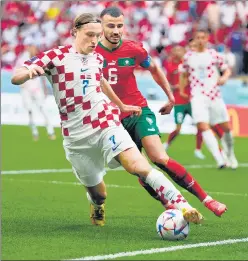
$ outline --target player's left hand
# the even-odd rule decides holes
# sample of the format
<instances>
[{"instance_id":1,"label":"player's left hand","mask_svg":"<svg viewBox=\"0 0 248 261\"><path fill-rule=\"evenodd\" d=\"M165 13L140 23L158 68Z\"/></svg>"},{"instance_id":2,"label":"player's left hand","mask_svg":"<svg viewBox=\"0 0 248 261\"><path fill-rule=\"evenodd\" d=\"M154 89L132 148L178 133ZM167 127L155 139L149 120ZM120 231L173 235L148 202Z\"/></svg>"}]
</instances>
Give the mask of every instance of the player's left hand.
<instances>
[{"instance_id":1,"label":"player's left hand","mask_svg":"<svg viewBox=\"0 0 248 261\"><path fill-rule=\"evenodd\" d=\"M160 108L159 112L161 115L165 115L170 114L171 111L174 105L175 104L171 101L169 101L169 102L164 105L164 106Z\"/></svg>"},{"instance_id":2,"label":"player's left hand","mask_svg":"<svg viewBox=\"0 0 248 261\"><path fill-rule=\"evenodd\" d=\"M226 78L222 76L223 77L220 77L217 84L220 86L224 85L226 83L227 79Z\"/></svg>"},{"instance_id":3,"label":"player's left hand","mask_svg":"<svg viewBox=\"0 0 248 261\"><path fill-rule=\"evenodd\" d=\"M137 106L135 106L123 104L120 109L123 112L131 113L136 116L140 116L142 113L141 107Z\"/></svg>"}]
</instances>

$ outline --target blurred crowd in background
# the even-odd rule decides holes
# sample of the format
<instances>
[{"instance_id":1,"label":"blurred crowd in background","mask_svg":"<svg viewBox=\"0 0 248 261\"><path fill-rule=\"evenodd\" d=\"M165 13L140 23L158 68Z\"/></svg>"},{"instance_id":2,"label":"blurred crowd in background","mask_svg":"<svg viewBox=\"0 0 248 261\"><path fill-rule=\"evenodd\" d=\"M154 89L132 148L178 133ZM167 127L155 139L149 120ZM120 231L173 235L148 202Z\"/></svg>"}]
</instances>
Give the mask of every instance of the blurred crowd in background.
<instances>
[{"instance_id":1,"label":"blurred crowd in background","mask_svg":"<svg viewBox=\"0 0 248 261\"><path fill-rule=\"evenodd\" d=\"M210 46L223 53L227 58L230 65L233 69L234 76L238 74L248 74L248 1L224 1L20 1L16 2L8 1L2 1L2 41L1 45L2 59L2 68L12 70L19 55L24 51L26 46L33 44L37 46L40 51L47 50L55 46L70 44L71 38L72 21L78 14L86 12L94 13L98 16L105 7L112 6L119 6L124 12L126 25L124 36L126 38L140 41L152 56L163 66L164 62L168 56L172 47L176 45L186 46L189 40L197 29L205 29L209 30L210 36Z\"/></svg>"}]
</instances>

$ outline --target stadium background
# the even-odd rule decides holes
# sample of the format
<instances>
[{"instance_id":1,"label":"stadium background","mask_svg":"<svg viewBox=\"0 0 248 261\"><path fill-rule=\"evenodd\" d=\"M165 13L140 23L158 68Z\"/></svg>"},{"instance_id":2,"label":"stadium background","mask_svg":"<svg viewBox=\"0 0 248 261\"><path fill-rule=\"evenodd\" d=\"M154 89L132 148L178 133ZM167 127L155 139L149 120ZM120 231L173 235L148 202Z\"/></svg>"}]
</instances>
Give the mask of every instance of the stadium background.
<instances>
[{"instance_id":1,"label":"stadium background","mask_svg":"<svg viewBox=\"0 0 248 261\"><path fill-rule=\"evenodd\" d=\"M247 210L248 200L247 187L248 109L247 63L242 62L248 53L248 1L128 1L111 2L93 1L22 1L18 2L1 1L2 12L1 63L1 118L2 122L1 193L1 260L69 260L73 258L88 257L87 260L98 260L102 260L102 256L122 252L118 259L135 260L246 260L248 255L248 217ZM194 196L179 188L192 205L200 210L206 219L202 226L191 226L189 237L181 242L171 242L158 240L155 228L156 219L163 211L162 206L151 198L139 185L136 178L119 169L109 172L105 177L108 193L106 208L107 214L107 225L101 228L92 226L89 221L89 205L82 187L71 171L71 167L65 157L59 128L56 128L57 139L52 141L47 138L45 128L40 128L40 140L34 143L28 125L27 113L23 107L18 86L11 85L10 80L15 61L27 44L35 44L42 51L57 45L70 43L71 20L80 12L90 12L99 14L103 7L116 4L122 8L125 14L126 26L125 37L141 41L152 56L163 67L173 45L179 44L184 46L198 27L211 29L210 44L225 55L233 71L233 76L221 89L225 101L228 105L235 136L245 136L235 138L235 150L239 163L239 168L235 171L228 169L221 171L217 169L210 154L204 146L202 150L206 157L205 161L194 158L195 135L181 135L169 149L169 155L183 164L211 195L228 206L228 211L220 220L208 211ZM148 73L138 69L136 73L140 89L147 98L153 110L157 113L159 107L165 100L165 96ZM174 129L173 112L168 116L158 116L158 123L162 133ZM50 94L47 98L46 105L55 124L59 127L59 119L56 106L48 83ZM194 133L195 129L189 117L183 125L183 133ZM166 249L160 253L145 254L146 249ZM43 125L43 117L36 111L36 120L39 125ZM180 250L180 247L188 247L189 243L198 248ZM141 250L136 256L130 256L130 252ZM162 142L166 140L168 134L162 134ZM197 247L206 242L206 247Z\"/></svg>"},{"instance_id":2,"label":"stadium background","mask_svg":"<svg viewBox=\"0 0 248 261\"><path fill-rule=\"evenodd\" d=\"M55 46L69 44L71 40L71 22L75 16L83 12L90 12L99 14L104 7L115 5L123 9L125 16L126 27L124 38L139 40L158 64L164 67L172 46L178 45L185 46L197 28L206 28L210 30L210 46L222 53L233 70L233 77L226 85L221 88L224 99L229 106L229 110L232 121L235 136L248 136L248 125L245 120L245 116L248 112L248 82L247 78L248 68L247 60L248 50L248 1L242 1L109 1L32 1L24 1L18 2L2 1L3 10L2 25L2 41L1 45L2 57L2 73L1 82L2 102L1 107L3 124L17 124L24 125L28 124L27 113L23 107L18 87L14 86L10 83L11 74L16 60L24 50L26 44L34 44L42 51L47 50ZM152 79L149 73L138 69L136 73L140 89L155 112L166 99L165 95ZM157 112L158 123L161 132L170 132L174 127L173 112L168 116L161 117ZM59 126L59 117L53 97L49 96L46 101L46 105L53 120L55 126ZM182 133L194 133L195 129L189 116L183 126ZM36 119L38 125L43 125L43 119L37 110Z\"/></svg>"}]
</instances>

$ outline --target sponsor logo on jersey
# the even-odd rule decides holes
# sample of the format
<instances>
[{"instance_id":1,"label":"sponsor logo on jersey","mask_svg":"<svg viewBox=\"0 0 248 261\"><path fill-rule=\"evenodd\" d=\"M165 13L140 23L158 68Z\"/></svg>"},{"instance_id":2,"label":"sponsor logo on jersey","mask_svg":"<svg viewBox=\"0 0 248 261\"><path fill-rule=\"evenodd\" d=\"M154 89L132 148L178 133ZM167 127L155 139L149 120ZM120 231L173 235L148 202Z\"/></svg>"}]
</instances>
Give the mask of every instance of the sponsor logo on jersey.
<instances>
[{"instance_id":1,"label":"sponsor logo on jersey","mask_svg":"<svg viewBox=\"0 0 248 261\"><path fill-rule=\"evenodd\" d=\"M81 72L84 72L88 70L88 68L86 69L81 69Z\"/></svg>"},{"instance_id":2,"label":"sponsor logo on jersey","mask_svg":"<svg viewBox=\"0 0 248 261\"><path fill-rule=\"evenodd\" d=\"M155 128L149 128L146 130L151 131L155 131Z\"/></svg>"},{"instance_id":3,"label":"sponsor logo on jersey","mask_svg":"<svg viewBox=\"0 0 248 261\"><path fill-rule=\"evenodd\" d=\"M116 63L117 61L112 60L112 61L107 64L111 65L116 65Z\"/></svg>"},{"instance_id":4,"label":"sponsor logo on jersey","mask_svg":"<svg viewBox=\"0 0 248 261\"><path fill-rule=\"evenodd\" d=\"M153 121L151 118L147 117L146 116L146 121L150 124L148 125L152 125Z\"/></svg>"}]
</instances>

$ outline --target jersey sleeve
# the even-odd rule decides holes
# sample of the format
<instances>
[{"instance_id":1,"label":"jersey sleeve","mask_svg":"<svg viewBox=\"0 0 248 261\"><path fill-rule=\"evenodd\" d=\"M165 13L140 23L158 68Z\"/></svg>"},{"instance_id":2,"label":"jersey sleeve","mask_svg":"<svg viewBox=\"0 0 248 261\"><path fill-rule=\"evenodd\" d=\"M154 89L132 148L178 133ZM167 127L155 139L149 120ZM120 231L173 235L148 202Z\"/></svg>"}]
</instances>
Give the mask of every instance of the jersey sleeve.
<instances>
[{"instance_id":1,"label":"jersey sleeve","mask_svg":"<svg viewBox=\"0 0 248 261\"><path fill-rule=\"evenodd\" d=\"M135 43L135 53L137 61L137 62L140 66L144 68L148 68L150 66L151 62L151 58L148 53L143 46L142 43Z\"/></svg>"},{"instance_id":2,"label":"jersey sleeve","mask_svg":"<svg viewBox=\"0 0 248 261\"><path fill-rule=\"evenodd\" d=\"M181 64L179 65L178 70L180 73L184 73L188 72L189 67L188 63L188 59L189 55L186 53L183 58L183 60Z\"/></svg>"},{"instance_id":3,"label":"jersey sleeve","mask_svg":"<svg viewBox=\"0 0 248 261\"><path fill-rule=\"evenodd\" d=\"M216 51L217 65L217 66L221 72L224 72L228 67L228 65L225 61L223 55L217 52Z\"/></svg>"},{"instance_id":4,"label":"jersey sleeve","mask_svg":"<svg viewBox=\"0 0 248 261\"><path fill-rule=\"evenodd\" d=\"M44 52L41 53L36 56L32 57L31 59L24 62L23 66L25 66L27 67L33 64L37 65L43 68L44 69L48 69L55 66L54 61L55 59L58 55L54 49Z\"/></svg>"}]
</instances>

